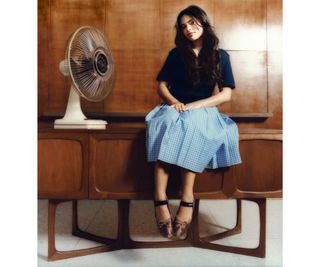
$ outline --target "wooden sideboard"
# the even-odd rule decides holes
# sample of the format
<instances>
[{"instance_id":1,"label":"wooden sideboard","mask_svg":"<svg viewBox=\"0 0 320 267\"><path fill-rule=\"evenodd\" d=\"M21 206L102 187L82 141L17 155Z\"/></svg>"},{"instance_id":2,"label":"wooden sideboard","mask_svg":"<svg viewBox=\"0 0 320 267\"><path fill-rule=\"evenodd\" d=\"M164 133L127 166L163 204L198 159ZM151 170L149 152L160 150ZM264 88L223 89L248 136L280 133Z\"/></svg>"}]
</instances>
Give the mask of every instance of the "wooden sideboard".
<instances>
[{"instance_id":1,"label":"wooden sideboard","mask_svg":"<svg viewBox=\"0 0 320 267\"><path fill-rule=\"evenodd\" d=\"M162 242L144 242L131 240L129 230L130 200L153 200L153 164L146 161L145 138L145 125L141 123L119 123L115 122L107 125L107 130L59 130L53 129L53 123L39 123L38 140L38 198L43 199L49 199L48 226L48 260L54 260L125 248L193 246L260 257L265 257L266 205L266 198L282 198L282 131L266 129L239 129L242 164L231 167L214 170L206 170L197 176L195 187L195 193L196 203L193 221L186 240ZM116 239L112 239L93 235L78 228L77 201L83 199L96 200L101 199L118 200L118 235ZM199 201L203 199L237 199L237 225L232 229L220 234L200 238L198 223ZM73 201L73 234L85 238L102 243L99 247L70 251L58 251L55 246L55 217L57 205L64 201ZM241 200L248 200L256 202L259 208L260 216L260 234L258 247L253 249L219 245L210 242L215 240L241 232ZM168 193L168 198L178 198L180 194L180 176L177 169L173 168L169 178Z\"/></svg>"}]
</instances>

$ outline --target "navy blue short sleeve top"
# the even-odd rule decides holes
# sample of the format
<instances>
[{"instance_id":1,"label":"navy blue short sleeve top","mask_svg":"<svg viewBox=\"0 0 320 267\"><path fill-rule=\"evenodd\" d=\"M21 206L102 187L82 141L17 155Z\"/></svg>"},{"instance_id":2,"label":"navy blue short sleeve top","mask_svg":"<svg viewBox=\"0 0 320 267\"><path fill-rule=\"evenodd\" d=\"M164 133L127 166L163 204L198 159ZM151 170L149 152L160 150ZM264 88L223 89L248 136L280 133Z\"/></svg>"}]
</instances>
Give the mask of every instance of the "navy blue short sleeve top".
<instances>
[{"instance_id":1,"label":"navy blue short sleeve top","mask_svg":"<svg viewBox=\"0 0 320 267\"><path fill-rule=\"evenodd\" d=\"M187 71L178 49L176 47L170 51L168 56L164 64L157 77L157 81L166 81L169 86L170 93L181 102L185 104L202 99L207 98L211 96L215 85L211 85L206 82L201 82L195 87L188 81L187 76ZM230 61L228 53L224 49L219 49L220 57L220 66L222 81L222 87L229 87L234 90L235 84Z\"/></svg>"}]
</instances>

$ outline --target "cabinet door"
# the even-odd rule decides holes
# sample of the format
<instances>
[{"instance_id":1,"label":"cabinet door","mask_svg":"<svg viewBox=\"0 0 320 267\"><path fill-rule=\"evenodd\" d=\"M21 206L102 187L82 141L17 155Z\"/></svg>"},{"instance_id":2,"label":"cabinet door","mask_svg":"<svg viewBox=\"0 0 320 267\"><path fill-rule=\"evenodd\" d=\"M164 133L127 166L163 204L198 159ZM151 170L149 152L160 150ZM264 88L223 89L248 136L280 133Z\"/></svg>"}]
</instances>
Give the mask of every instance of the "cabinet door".
<instances>
[{"instance_id":1,"label":"cabinet door","mask_svg":"<svg viewBox=\"0 0 320 267\"><path fill-rule=\"evenodd\" d=\"M126 133L94 134L90 136L90 150L89 193L91 199L131 199L137 199L150 198L153 194L153 171L152 164L147 163L145 140L145 130L137 130L136 132Z\"/></svg>"},{"instance_id":2,"label":"cabinet door","mask_svg":"<svg viewBox=\"0 0 320 267\"><path fill-rule=\"evenodd\" d=\"M68 199L82 199L88 197L88 138L86 134L58 133L39 133L38 140L38 194L39 198Z\"/></svg>"},{"instance_id":3,"label":"cabinet door","mask_svg":"<svg viewBox=\"0 0 320 267\"><path fill-rule=\"evenodd\" d=\"M282 134L253 134L247 135L240 135L240 152L242 160L241 164L232 167L225 173L225 192L233 197L245 198L246 197L282 197Z\"/></svg>"},{"instance_id":4,"label":"cabinet door","mask_svg":"<svg viewBox=\"0 0 320 267\"><path fill-rule=\"evenodd\" d=\"M195 196L196 198L215 199L225 198L227 197L223 191L223 189L224 173L227 168L220 168L212 170L210 169L205 169L202 173L197 175L195 182L194 188Z\"/></svg>"},{"instance_id":5,"label":"cabinet door","mask_svg":"<svg viewBox=\"0 0 320 267\"><path fill-rule=\"evenodd\" d=\"M197 174L195 181L194 188L194 192L195 198L212 199L218 199L222 198L222 199L227 197L223 191L223 177L225 168L220 168L213 170L209 169L205 169L202 173ZM168 183L167 194L169 198L181 198L181 191L182 181L181 172L181 168L176 166L171 166L169 178Z\"/></svg>"}]
</instances>

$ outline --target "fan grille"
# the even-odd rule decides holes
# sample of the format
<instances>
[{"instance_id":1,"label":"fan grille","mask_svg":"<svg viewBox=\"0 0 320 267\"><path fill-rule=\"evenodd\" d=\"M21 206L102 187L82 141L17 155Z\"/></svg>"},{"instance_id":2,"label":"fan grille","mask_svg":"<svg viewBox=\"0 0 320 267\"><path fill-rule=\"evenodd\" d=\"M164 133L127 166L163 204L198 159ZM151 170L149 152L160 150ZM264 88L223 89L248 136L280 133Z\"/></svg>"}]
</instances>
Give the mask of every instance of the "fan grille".
<instances>
[{"instance_id":1,"label":"fan grille","mask_svg":"<svg viewBox=\"0 0 320 267\"><path fill-rule=\"evenodd\" d=\"M67 46L66 57L68 63L72 81L73 81L74 85L80 94L82 96L88 100L93 101L99 101L105 98L110 92L112 88L114 80L114 63L111 51L102 32L95 28L86 26L78 29L70 38Z\"/></svg>"}]
</instances>

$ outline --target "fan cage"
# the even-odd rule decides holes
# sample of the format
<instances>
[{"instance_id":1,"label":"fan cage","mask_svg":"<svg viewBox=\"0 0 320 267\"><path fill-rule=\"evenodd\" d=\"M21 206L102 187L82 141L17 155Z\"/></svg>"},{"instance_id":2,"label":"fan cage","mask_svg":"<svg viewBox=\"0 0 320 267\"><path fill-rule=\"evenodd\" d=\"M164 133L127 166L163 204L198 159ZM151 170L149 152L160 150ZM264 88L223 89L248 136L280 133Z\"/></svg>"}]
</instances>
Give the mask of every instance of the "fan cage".
<instances>
[{"instance_id":1,"label":"fan cage","mask_svg":"<svg viewBox=\"0 0 320 267\"><path fill-rule=\"evenodd\" d=\"M69 40L66 50L66 56L68 67L73 84L79 94L86 99L90 101L99 101L103 99L111 92L114 81L114 62L110 48L102 32L95 28L88 26L84 26L75 31Z\"/></svg>"}]
</instances>

